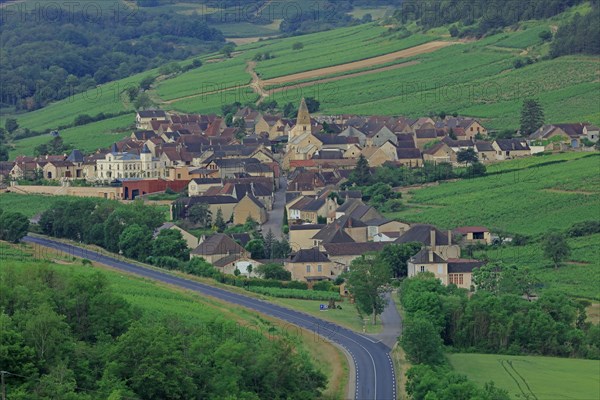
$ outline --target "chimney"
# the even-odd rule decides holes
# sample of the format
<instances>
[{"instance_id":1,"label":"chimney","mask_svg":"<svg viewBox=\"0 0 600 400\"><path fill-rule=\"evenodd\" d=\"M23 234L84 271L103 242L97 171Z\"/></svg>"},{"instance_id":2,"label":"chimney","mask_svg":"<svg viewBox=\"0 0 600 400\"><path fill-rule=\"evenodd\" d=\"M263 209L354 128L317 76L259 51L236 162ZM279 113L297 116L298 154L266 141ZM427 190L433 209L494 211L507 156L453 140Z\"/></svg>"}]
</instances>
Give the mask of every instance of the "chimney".
<instances>
[{"instance_id":1,"label":"chimney","mask_svg":"<svg viewBox=\"0 0 600 400\"><path fill-rule=\"evenodd\" d=\"M435 228L432 228L430 231L430 245L432 249L434 249L436 244L436 235Z\"/></svg>"},{"instance_id":2,"label":"chimney","mask_svg":"<svg viewBox=\"0 0 600 400\"><path fill-rule=\"evenodd\" d=\"M429 253L429 262L432 263L433 263L434 259L433 252L433 250L429 250L428 255Z\"/></svg>"},{"instance_id":3,"label":"chimney","mask_svg":"<svg viewBox=\"0 0 600 400\"><path fill-rule=\"evenodd\" d=\"M448 245L451 246L452 244L452 230L448 230Z\"/></svg>"}]
</instances>

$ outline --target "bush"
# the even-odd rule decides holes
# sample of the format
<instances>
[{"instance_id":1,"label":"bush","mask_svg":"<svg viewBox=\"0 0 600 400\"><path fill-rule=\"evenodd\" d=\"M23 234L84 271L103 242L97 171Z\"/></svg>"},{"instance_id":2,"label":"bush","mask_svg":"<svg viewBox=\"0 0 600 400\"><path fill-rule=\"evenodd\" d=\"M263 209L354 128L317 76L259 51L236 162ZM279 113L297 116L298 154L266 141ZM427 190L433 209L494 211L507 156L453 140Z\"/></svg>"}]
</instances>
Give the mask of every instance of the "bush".
<instances>
[{"instance_id":1,"label":"bush","mask_svg":"<svg viewBox=\"0 0 600 400\"><path fill-rule=\"evenodd\" d=\"M326 281L321 281L314 284L313 286L313 290L320 291L331 291L331 289L333 286L333 284L329 281L328 281L324 280Z\"/></svg>"},{"instance_id":2,"label":"bush","mask_svg":"<svg viewBox=\"0 0 600 400\"><path fill-rule=\"evenodd\" d=\"M176 258L168 256L159 256L157 257L149 257L147 261L153 265L170 270L182 270L182 262Z\"/></svg>"},{"instance_id":3,"label":"bush","mask_svg":"<svg viewBox=\"0 0 600 400\"><path fill-rule=\"evenodd\" d=\"M342 299L339 293L308 290L304 290L281 288L259 287L252 287L252 286L247 289L252 292L278 298L291 298L309 300L317 300L326 301L333 300L338 301Z\"/></svg>"},{"instance_id":4,"label":"bush","mask_svg":"<svg viewBox=\"0 0 600 400\"><path fill-rule=\"evenodd\" d=\"M567 232L569 237L579 237L586 236L598 233L600 233L600 221L585 221L574 224Z\"/></svg>"}]
</instances>

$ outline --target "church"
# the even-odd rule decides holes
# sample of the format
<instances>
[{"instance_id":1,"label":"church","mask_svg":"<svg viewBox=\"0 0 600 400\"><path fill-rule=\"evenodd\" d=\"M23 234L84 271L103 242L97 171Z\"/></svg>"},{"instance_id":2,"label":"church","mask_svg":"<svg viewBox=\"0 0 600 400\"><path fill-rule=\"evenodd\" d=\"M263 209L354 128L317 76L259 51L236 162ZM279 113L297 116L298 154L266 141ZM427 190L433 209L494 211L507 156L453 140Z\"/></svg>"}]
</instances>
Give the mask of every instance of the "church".
<instances>
[{"instance_id":1,"label":"church","mask_svg":"<svg viewBox=\"0 0 600 400\"><path fill-rule=\"evenodd\" d=\"M289 170L291 161L300 160L310 160L316 152L322 148L323 144L312 132L312 123L309 111L304 98L302 98L298 112L296 124L288 133L288 143L286 149L286 153L283 160L283 168Z\"/></svg>"}]
</instances>

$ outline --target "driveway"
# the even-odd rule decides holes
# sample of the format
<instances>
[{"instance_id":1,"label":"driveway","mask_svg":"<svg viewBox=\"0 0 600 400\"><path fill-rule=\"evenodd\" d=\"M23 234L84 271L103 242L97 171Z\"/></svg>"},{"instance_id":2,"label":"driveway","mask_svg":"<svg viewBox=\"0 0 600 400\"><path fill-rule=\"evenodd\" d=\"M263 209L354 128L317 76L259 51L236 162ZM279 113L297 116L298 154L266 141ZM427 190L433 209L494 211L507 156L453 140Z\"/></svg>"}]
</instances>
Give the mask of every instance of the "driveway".
<instances>
[{"instance_id":1,"label":"driveway","mask_svg":"<svg viewBox=\"0 0 600 400\"><path fill-rule=\"evenodd\" d=\"M401 318L397 310L394 299L394 294L388 292L386 296L388 303L381 316L381 321L383 325L383 329L382 333L370 336L375 339L379 340L389 348L393 348L397 340L398 336L400 336L402 328L402 323Z\"/></svg>"}]
</instances>

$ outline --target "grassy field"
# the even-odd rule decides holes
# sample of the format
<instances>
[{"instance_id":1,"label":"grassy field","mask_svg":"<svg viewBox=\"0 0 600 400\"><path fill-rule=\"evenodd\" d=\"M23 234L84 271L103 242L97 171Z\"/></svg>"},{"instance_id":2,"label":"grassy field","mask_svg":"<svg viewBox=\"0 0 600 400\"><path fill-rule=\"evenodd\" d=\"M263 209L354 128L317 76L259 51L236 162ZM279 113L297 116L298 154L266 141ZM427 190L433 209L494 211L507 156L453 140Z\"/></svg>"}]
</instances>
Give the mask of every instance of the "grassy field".
<instances>
[{"instance_id":1,"label":"grassy field","mask_svg":"<svg viewBox=\"0 0 600 400\"><path fill-rule=\"evenodd\" d=\"M3 209L4 211L19 212L29 217L32 217L52 207L54 204L62 199L70 199L73 197L65 196L54 196L32 195L24 195L12 193L0 193L0 209Z\"/></svg>"},{"instance_id":2,"label":"grassy field","mask_svg":"<svg viewBox=\"0 0 600 400\"><path fill-rule=\"evenodd\" d=\"M592 360L569 359L545 357L525 356L484 355L476 354L453 354L448 356L451 364L457 372L467 375L469 379L481 385L491 380L499 387L507 390L512 398L528 398L542 400L597 400L600 392L600 362Z\"/></svg>"},{"instance_id":3,"label":"grassy field","mask_svg":"<svg viewBox=\"0 0 600 400\"><path fill-rule=\"evenodd\" d=\"M256 332L266 337L287 337L299 348L307 352L318 367L328 376L329 384L325 395L337 399L345 397L348 374L348 368L345 356L337 348L325 341L315 339L314 334L296 329L287 324L246 309L228 304L194 293L174 288L145 279L96 265L94 268L82 267L81 263L60 253L44 252L43 259L39 257L42 253L38 252L29 245L15 246L0 242L0 273L2 266L16 265L37 264L50 269L55 269L75 274L92 274L100 270L107 277L114 292L122 296L130 303L154 318L181 319L198 326L202 326L212 321L223 322L233 321L237 323L238 331L231 334L252 334Z\"/></svg>"},{"instance_id":4,"label":"grassy field","mask_svg":"<svg viewBox=\"0 0 600 400\"><path fill-rule=\"evenodd\" d=\"M66 144L72 145L77 149L88 152L92 152L100 148L105 148L129 135L134 128L135 124L135 114L132 113L101 121L60 131L60 134ZM16 141L14 149L10 153L11 159L19 155L33 155L34 149L37 145L49 142L52 137L48 134Z\"/></svg>"},{"instance_id":5,"label":"grassy field","mask_svg":"<svg viewBox=\"0 0 600 400\"><path fill-rule=\"evenodd\" d=\"M410 222L434 223L440 227L449 229L466 225L483 225L491 229L496 228L510 232L528 235L540 235L551 229L565 229L578 222L597 218L597 213L592 212L600 207L600 179L598 175L599 154L578 153L570 155L559 154L505 162L499 167L490 167L490 171L499 168L505 173L479 178L443 183L437 186L416 190L410 195L409 208L401 212L389 214L390 217ZM535 166L539 164L561 160L558 164Z\"/></svg>"},{"instance_id":6,"label":"grassy field","mask_svg":"<svg viewBox=\"0 0 600 400\"><path fill-rule=\"evenodd\" d=\"M569 238L568 242L571 249L571 254L561 267L555 269L550 260L544 257L540 243L534 243L523 246L511 246L493 247L486 250L475 252L474 256L478 258L486 257L491 261L501 261L506 265L514 265L531 268L543 284L542 290L557 290L575 298L583 298L596 301L600 300L600 253L598 245L600 241L600 234L576 238Z\"/></svg>"},{"instance_id":7,"label":"grassy field","mask_svg":"<svg viewBox=\"0 0 600 400\"><path fill-rule=\"evenodd\" d=\"M346 327L355 331L362 332L363 328L364 322L359 316L355 306L346 301L335 303L343 307L340 309L325 311L320 311L320 304L327 304L327 302L322 301L276 298L263 296L263 298L273 303L282 305L317 317ZM366 326L366 333L378 333L383 329L381 324L374 326L367 322Z\"/></svg>"}]
</instances>

